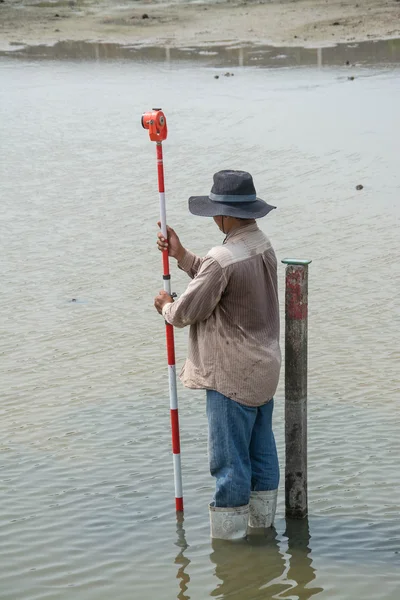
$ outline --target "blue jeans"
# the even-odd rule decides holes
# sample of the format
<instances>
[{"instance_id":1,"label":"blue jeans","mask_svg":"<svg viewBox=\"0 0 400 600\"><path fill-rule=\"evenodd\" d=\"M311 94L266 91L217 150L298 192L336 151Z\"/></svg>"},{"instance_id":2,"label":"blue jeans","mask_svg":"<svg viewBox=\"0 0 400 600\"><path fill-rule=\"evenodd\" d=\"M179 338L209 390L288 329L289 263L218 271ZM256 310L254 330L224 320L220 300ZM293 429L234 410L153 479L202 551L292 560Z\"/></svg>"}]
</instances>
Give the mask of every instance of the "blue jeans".
<instances>
[{"instance_id":1,"label":"blue jeans","mask_svg":"<svg viewBox=\"0 0 400 600\"><path fill-rule=\"evenodd\" d=\"M207 390L207 413L209 429L209 450L210 472L216 479L216 489L214 497L215 507L236 507L248 504L251 491L277 490L279 483L279 466L275 440L272 427L273 400L259 407L251 407L245 406L213 390Z\"/></svg>"}]
</instances>

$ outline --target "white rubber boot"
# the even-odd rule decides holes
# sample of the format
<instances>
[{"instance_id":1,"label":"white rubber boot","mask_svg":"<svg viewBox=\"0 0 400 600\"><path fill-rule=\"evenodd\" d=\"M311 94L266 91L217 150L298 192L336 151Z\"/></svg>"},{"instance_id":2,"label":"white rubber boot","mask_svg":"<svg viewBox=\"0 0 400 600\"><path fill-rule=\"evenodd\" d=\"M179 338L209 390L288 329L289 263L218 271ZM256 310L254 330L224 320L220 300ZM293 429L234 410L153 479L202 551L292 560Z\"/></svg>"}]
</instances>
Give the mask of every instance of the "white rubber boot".
<instances>
[{"instance_id":1,"label":"white rubber boot","mask_svg":"<svg viewBox=\"0 0 400 600\"><path fill-rule=\"evenodd\" d=\"M249 528L268 528L272 526L274 521L276 510L278 489L274 490L268 491L251 491L249 510Z\"/></svg>"},{"instance_id":2,"label":"white rubber boot","mask_svg":"<svg viewBox=\"0 0 400 600\"><path fill-rule=\"evenodd\" d=\"M227 508L223 507L216 507L210 504L209 507L211 537L215 539L232 540L242 539L246 536L249 516L249 505L245 505L240 507Z\"/></svg>"}]
</instances>

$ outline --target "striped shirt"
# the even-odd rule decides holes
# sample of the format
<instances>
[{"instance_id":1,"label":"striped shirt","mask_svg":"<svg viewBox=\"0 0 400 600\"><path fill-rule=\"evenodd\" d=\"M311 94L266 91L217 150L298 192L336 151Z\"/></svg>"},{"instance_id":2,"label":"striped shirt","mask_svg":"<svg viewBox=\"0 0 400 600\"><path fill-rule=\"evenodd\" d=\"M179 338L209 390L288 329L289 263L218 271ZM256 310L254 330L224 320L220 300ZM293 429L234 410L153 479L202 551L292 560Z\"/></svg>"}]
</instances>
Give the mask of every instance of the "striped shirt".
<instances>
[{"instance_id":1,"label":"striped shirt","mask_svg":"<svg viewBox=\"0 0 400 600\"><path fill-rule=\"evenodd\" d=\"M277 260L270 241L254 222L233 230L227 236L223 245L212 248L205 257L201 258L186 250L179 265L192 279L183 295L175 302L164 305L162 313L166 321L176 327L181 328L190 325L188 357L182 370L180 377L186 387L197 389L212 389L244 405L259 406L269 401L275 393L278 383L281 361L279 341L279 314L277 280Z\"/></svg>"}]
</instances>

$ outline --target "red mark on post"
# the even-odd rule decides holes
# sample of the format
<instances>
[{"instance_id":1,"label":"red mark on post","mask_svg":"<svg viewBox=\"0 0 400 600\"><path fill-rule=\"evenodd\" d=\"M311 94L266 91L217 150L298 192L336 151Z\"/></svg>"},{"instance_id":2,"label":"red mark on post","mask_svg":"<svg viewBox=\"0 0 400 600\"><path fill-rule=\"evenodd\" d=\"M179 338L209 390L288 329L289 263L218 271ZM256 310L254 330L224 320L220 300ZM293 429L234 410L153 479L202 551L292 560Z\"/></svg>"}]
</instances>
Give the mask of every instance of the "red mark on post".
<instances>
[{"instance_id":1,"label":"red mark on post","mask_svg":"<svg viewBox=\"0 0 400 600\"><path fill-rule=\"evenodd\" d=\"M286 314L289 319L298 320L305 320L308 316L308 307L306 294L306 290L304 289L305 281L305 272L304 268L296 268L294 269L288 269L286 276Z\"/></svg>"}]
</instances>

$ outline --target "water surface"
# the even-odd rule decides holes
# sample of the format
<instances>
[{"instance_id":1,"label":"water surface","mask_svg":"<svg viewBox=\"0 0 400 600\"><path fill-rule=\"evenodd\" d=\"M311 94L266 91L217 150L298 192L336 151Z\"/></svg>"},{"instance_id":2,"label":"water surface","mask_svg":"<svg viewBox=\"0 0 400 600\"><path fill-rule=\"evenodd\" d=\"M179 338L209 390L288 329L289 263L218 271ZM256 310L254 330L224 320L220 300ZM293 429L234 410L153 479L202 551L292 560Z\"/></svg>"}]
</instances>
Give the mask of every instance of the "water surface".
<instances>
[{"instance_id":1,"label":"water surface","mask_svg":"<svg viewBox=\"0 0 400 600\"><path fill-rule=\"evenodd\" d=\"M393 600L400 598L399 441L399 219L399 138L400 71L396 65L353 67L354 81L348 81L348 67L285 69L230 68L235 77L223 77L226 69L189 63L0 59L0 79L1 312L0 529L0 599L140 600L144 598L203 600L208 597L241 600L293 598ZM285 522L281 488L275 532L265 539L231 546L210 545L207 507L213 488L208 472L204 393L179 388L184 488L186 510L183 524L175 521L163 323L151 304L160 287L160 259L155 246L158 205L154 148L140 124L141 113L155 105L163 106L170 125L165 151L168 221L177 229L184 244L200 254L222 240L212 221L188 215L187 196L209 191L213 171L229 167L252 171L259 195L279 208L259 224L270 237L280 259L290 255L313 260L310 270L309 397L309 520L301 523ZM275 430L282 467L284 463L283 426L283 384L276 396ZM177 363L185 359L187 331L177 331ZM174 269L173 288L180 294L186 286L185 275ZM282 307L284 267L279 269Z\"/></svg>"}]
</instances>

